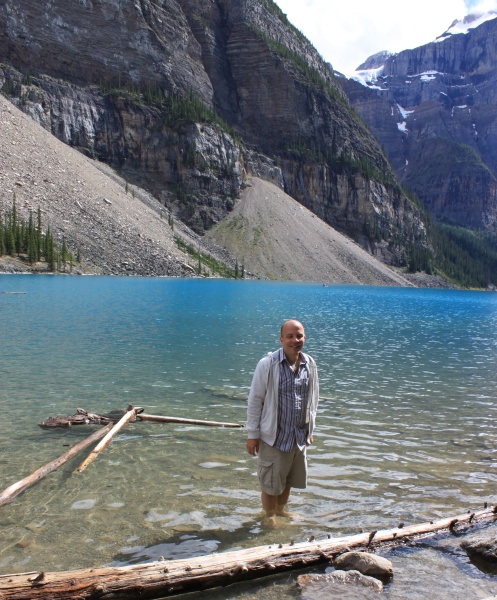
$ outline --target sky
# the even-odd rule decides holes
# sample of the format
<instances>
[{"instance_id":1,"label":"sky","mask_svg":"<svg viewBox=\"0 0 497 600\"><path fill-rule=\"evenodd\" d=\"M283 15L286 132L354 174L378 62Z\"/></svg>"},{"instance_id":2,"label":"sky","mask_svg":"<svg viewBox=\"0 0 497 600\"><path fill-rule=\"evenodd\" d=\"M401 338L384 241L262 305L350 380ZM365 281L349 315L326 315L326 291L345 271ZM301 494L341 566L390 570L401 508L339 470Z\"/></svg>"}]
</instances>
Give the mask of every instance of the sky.
<instances>
[{"instance_id":1,"label":"sky","mask_svg":"<svg viewBox=\"0 0 497 600\"><path fill-rule=\"evenodd\" d=\"M497 0L416 0L416 2L402 2L392 0L274 0L292 22L314 45L326 61L330 62L335 69L349 76L369 56L383 50L395 52L416 47L430 42L447 30L455 19L461 19L469 13L497 10Z\"/></svg>"}]
</instances>

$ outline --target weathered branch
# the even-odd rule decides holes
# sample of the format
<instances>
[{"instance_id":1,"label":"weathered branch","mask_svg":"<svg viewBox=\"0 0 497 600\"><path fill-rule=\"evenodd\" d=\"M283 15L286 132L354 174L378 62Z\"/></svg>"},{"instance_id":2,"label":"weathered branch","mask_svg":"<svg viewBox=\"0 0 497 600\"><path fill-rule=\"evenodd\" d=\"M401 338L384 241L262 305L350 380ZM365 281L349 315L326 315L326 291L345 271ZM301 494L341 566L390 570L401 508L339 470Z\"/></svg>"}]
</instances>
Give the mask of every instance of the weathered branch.
<instances>
[{"instance_id":1,"label":"weathered branch","mask_svg":"<svg viewBox=\"0 0 497 600\"><path fill-rule=\"evenodd\" d=\"M77 414L70 416L62 416L50 417L38 424L42 428L52 428L69 427L74 425L115 423L119 421L119 417L112 415L101 415L89 412L78 407ZM136 413L140 420L167 423L178 423L217 427L223 427L240 428L244 426L237 423L218 422L175 417L141 414Z\"/></svg>"},{"instance_id":2,"label":"weathered branch","mask_svg":"<svg viewBox=\"0 0 497 600\"><path fill-rule=\"evenodd\" d=\"M42 467L23 479L11 485L0 494L0 507L12 500L23 491L51 472L58 468L82 450L101 438L110 430L110 425L108 425L96 431L91 435L75 445L68 451L58 458Z\"/></svg>"},{"instance_id":3,"label":"weathered branch","mask_svg":"<svg viewBox=\"0 0 497 600\"><path fill-rule=\"evenodd\" d=\"M240 428L244 426L236 423L231 423L212 421L199 420L184 418L163 416L151 415L143 413L138 415L138 419L145 421L150 421L168 423L174 423L191 424L207 426L220 427Z\"/></svg>"},{"instance_id":4,"label":"weathered branch","mask_svg":"<svg viewBox=\"0 0 497 600\"><path fill-rule=\"evenodd\" d=\"M494 507L480 511L440 520L435 522L386 530L377 530L373 537L370 532L336 538L296 543L276 544L173 561L160 561L143 565L134 565L125 567L90 569L52 573L26 573L0 576L0 598L7 600L49 600L94 599L103 598L116 600L134 597L142 599L155 599L195 590L201 590L266 576L327 561L352 548L370 549L374 537L374 546L397 543L405 539L447 530L477 522L494 521L497 517Z\"/></svg>"},{"instance_id":5,"label":"weathered branch","mask_svg":"<svg viewBox=\"0 0 497 600\"><path fill-rule=\"evenodd\" d=\"M114 426L104 438L92 451L79 467L77 472L82 472L94 460L100 452L108 446L113 436L117 433L130 421L136 417L137 412L144 409L135 409L131 406L129 406L126 412L119 422L114 425Z\"/></svg>"}]
</instances>

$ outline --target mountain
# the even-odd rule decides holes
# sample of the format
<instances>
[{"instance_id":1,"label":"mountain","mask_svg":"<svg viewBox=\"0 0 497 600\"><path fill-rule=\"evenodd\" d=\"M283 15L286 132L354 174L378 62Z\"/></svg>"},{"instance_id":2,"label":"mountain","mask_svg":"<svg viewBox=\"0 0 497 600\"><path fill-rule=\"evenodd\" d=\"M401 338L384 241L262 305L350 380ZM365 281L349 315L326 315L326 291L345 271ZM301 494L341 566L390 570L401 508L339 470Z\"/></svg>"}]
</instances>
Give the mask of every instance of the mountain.
<instances>
[{"instance_id":1,"label":"mountain","mask_svg":"<svg viewBox=\"0 0 497 600\"><path fill-rule=\"evenodd\" d=\"M39 0L4 0L0 5L0 85L4 94L18 107L63 142L115 168L131 184L146 189L178 220L202 235L234 209L251 175L274 184L312 211L317 217L357 241L364 249L391 265L407 265L413 252L428 252L429 246L422 211L405 195L376 139L352 109L330 66L271 0Z\"/></svg>"},{"instance_id":2,"label":"mountain","mask_svg":"<svg viewBox=\"0 0 497 600\"><path fill-rule=\"evenodd\" d=\"M407 286L412 285L402 274L393 270L374 258L352 241L329 226L275 185L252 177L233 211L206 233L206 238L224 247L239 256L243 256L243 265L249 272L256 272L266 279L276 279L357 284ZM429 281L412 279L426 286Z\"/></svg>"},{"instance_id":3,"label":"mountain","mask_svg":"<svg viewBox=\"0 0 497 600\"><path fill-rule=\"evenodd\" d=\"M29 214L41 209L43 228L49 228L57 242L66 239L75 253L80 250L83 265L75 268L76 272L119 275L185 276L192 273L188 255L180 250L174 240L173 231L159 202L133 186L128 186L103 164L90 159L58 140L0 95L0 219L4 223L4 216L12 209L15 198L18 215L27 220ZM31 267L15 258L0 258L0 271L13 272L31 271ZM175 232L188 241L188 230ZM34 270L43 270L45 265L34 265ZM190 243L198 244L194 238L190 238Z\"/></svg>"},{"instance_id":4,"label":"mountain","mask_svg":"<svg viewBox=\"0 0 497 600\"><path fill-rule=\"evenodd\" d=\"M431 43L395 54L379 53L361 65L352 80L340 80L352 105L375 135L387 154L398 178L421 199L424 205L437 221L492 232L497 230L497 12L470 16L461 21L454 21L447 31Z\"/></svg>"},{"instance_id":5,"label":"mountain","mask_svg":"<svg viewBox=\"0 0 497 600\"><path fill-rule=\"evenodd\" d=\"M177 221L171 223L170 215L158 201L137 187L129 185L104 164L88 158L58 140L0 95L0 213L11 210L15 194L18 213L26 215L40 207L43 221L57 241L70 240L73 248L81 252L82 262L73 266L73 272L116 275L189 276L196 274L200 263L202 275L234 275L236 271L236 256L241 256L246 276L295 280L404 286L411 285L402 275L389 268L319 219L273 184L254 177L249 179L234 210L205 236L199 236ZM43 270L47 267L40 262L32 266L16 257L0 256L0 272L26 272ZM240 212L244 221L244 234L252 238L241 243L237 238L223 236L223 230L233 231L233 223ZM288 232L300 231L314 241L303 252L301 240ZM442 285L443 282L415 278L416 285ZM261 219L249 213L248 207L255 207L265 216ZM268 257L274 265L272 270L267 268ZM271 198L269 215L265 205Z\"/></svg>"}]
</instances>

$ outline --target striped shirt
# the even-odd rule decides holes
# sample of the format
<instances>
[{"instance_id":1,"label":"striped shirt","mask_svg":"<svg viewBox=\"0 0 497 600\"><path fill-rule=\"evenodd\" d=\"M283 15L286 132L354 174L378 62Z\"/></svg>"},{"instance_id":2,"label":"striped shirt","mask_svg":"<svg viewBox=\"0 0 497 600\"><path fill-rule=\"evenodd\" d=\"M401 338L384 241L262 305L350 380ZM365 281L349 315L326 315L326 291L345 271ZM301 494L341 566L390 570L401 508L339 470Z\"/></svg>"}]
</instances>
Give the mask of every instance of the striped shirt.
<instances>
[{"instance_id":1,"label":"striped shirt","mask_svg":"<svg viewBox=\"0 0 497 600\"><path fill-rule=\"evenodd\" d=\"M292 369L282 349L280 349L279 362L279 392L278 415L278 429L274 446L285 452L289 451L296 445L302 450L306 445L308 430L306 422L307 401L309 380L309 369L305 358L302 354L296 374Z\"/></svg>"}]
</instances>

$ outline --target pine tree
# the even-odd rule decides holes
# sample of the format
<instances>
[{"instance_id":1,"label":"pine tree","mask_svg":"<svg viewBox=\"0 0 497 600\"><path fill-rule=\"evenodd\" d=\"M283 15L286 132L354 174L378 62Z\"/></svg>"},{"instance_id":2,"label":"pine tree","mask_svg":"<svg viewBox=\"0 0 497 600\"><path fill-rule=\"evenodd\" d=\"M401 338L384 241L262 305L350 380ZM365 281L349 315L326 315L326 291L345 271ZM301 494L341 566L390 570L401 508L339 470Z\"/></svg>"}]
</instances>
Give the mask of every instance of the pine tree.
<instances>
[{"instance_id":1,"label":"pine tree","mask_svg":"<svg viewBox=\"0 0 497 600\"><path fill-rule=\"evenodd\" d=\"M17 210L16 200L16 196L15 191L13 195L12 218L12 222L13 236L14 246L13 253L18 256L22 253L23 249L23 239L24 229L19 222Z\"/></svg>"},{"instance_id":2,"label":"pine tree","mask_svg":"<svg viewBox=\"0 0 497 600\"><path fill-rule=\"evenodd\" d=\"M0 256L5 255L6 253L5 232L5 228L2 221L0 221Z\"/></svg>"},{"instance_id":3,"label":"pine tree","mask_svg":"<svg viewBox=\"0 0 497 600\"><path fill-rule=\"evenodd\" d=\"M37 233L36 237L37 243L37 250L38 260L41 258L42 254L42 214L41 209L42 208L38 207L37 222Z\"/></svg>"},{"instance_id":4,"label":"pine tree","mask_svg":"<svg viewBox=\"0 0 497 600\"><path fill-rule=\"evenodd\" d=\"M13 226L12 225L12 217L10 217L9 220L9 224L7 236L7 245L8 253L12 256L14 256L16 252L16 247L15 230Z\"/></svg>"},{"instance_id":5,"label":"pine tree","mask_svg":"<svg viewBox=\"0 0 497 600\"><path fill-rule=\"evenodd\" d=\"M45 259L47 263L47 269L52 272L54 272L56 267L56 263L55 244L49 227L45 236L45 249L44 253L45 255Z\"/></svg>"},{"instance_id":6,"label":"pine tree","mask_svg":"<svg viewBox=\"0 0 497 600\"><path fill-rule=\"evenodd\" d=\"M60 258L60 267L61 269L62 267L65 272L66 266L66 262L68 261L69 255L65 240L65 237L63 237L62 248L61 247Z\"/></svg>"}]
</instances>

